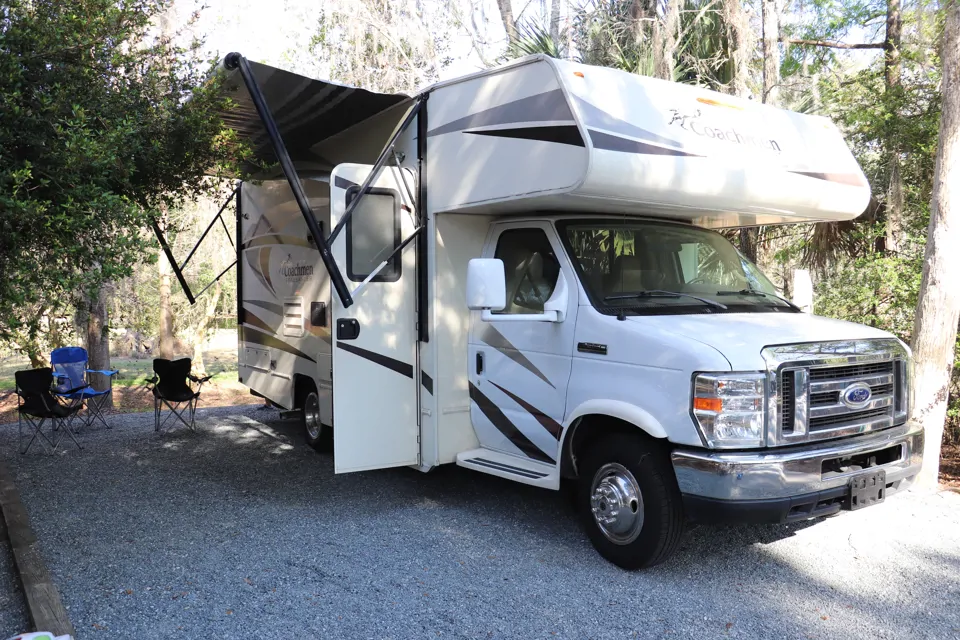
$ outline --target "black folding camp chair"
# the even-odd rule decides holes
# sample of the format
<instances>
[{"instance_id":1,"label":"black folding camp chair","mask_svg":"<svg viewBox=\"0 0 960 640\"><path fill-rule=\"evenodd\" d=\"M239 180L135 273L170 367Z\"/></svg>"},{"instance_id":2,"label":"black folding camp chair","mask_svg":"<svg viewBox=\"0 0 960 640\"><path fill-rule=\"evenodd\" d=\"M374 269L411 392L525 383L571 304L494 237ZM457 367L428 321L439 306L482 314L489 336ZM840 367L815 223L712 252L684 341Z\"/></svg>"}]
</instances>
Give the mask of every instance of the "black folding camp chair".
<instances>
[{"instance_id":1,"label":"black folding camp chair","mask_svg":"<svg viewBox=\"0 0 960 640\"><path fill-rule=\"evenodd\" d=\"M15 380L18 399L18 422L20 453L25 455L35 441L39 441L42 447L46 450L45 441L51 448L51 452L55 452L66 435L77 445L78 449L82 449L71 428L72 419L80 409L80 405L66 406L60 403L52 392L53 374L51 367L20 371L15 372ZM33 430L33 435L23 448L24 430L24 423ZM51 429L51 437L47 436L42 429L49 422Z\"/></svg>"},{"instance_id":2,"label":"black folding camp chair","mask_svg":"<svg viewBox=\"0 0 960 640\"><path fill-rule=\"evenodd\" d=\"M158 358L153 361L154 376L146 382L152 386L151 390L154 397L155 421L155 430L159 432L168 421L174 416L191 430L195 430L195 413L202 385L213 376L199 378L191 374L192 361L188 358L173 360ZM170 411L161 422L161 415L164 404ZM195 384L196 388L191 387L190 382Z\"/></svg>"}]
</instances>

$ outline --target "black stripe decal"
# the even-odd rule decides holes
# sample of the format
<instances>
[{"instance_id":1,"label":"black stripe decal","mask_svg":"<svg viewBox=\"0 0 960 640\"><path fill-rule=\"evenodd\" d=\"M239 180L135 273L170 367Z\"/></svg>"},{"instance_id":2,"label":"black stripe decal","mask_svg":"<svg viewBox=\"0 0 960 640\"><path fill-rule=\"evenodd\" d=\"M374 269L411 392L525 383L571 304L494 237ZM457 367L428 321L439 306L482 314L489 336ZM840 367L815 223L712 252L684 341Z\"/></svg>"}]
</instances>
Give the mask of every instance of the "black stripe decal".
<instances>
[{"instance_id":1,"label":"black stripe decal","mask_svg":"<svg viewBox=\"0 0 960 640\"><path fill-rule=\"evenodd\" d=\"M433 395L433 388L434 384L431 376L425 372L421 371L421 383L424 388L429 394Z\"/></svg>"},{"instance_id":2,"label":"black stripe decal","mask_svg":"<svg viewBox=\"0 0 960 640\"><path fill-rule=\"evenodd\" d=\"M491 381L491 383L518 404L529 413L554 437L559 441L563 427L549 416L530 404L496 383Z\"/></svg>"},{"instance_id":3,"label":"black stripe decal","mask_svg":"<svg viewBox=\"0 0 960 640\"><path fill-rule=\"evenodd\" d=\"M550 142L581 147L585 145L577 125L553 125L551 126L541 126L484 130L464 131L464 133L476 135L502 137Z\"/></svg>"},{"instance_id":4,"label":"black stripe decal","mask_svg":"<svg viewBox=\"0 0 960 640\"><path fill-rule=\"evenodd\" d=\"M590 137L594 148L636 154L699 157L703 156L665 147L661 147L637 140L625 138L594 130L589 130Z\"/></svg>"},{"instance_id":5,"label":"black stripe decal","mask_svg":"<svg viewBox=\"0 0 960 640\"><path fill-rule=\"evenodd\" d=\"M375 352L361 348L355 346L346 342L338 341L336 346L340 349L363 358L409 378L413 379L413 366Z\"/></svg>"},{"instance_id":6,"label":"black stripe decal","mask_svg":"<svg viewBox=\"0 0 960 640\"><path fill-rule=\"evenodd\" d=\"M859 175L855 174L826 173L820 172L792 171L788 172L825 181L829 181L841 184L860 187L865 186L863 180Z\"/></svg>"},{"instance_id":7,"label":"black stripe decal","mask_svg":"<svg viewBox=\"0 0 960 640\"><path fill-rule=\"evenodd\" d=\"M498 470L533 479L540 479L546 477L547 475L518 468L482 459L471 459L466 462Z\"/></svg>"},{"instance_id":8,"label":"black stripe decal","mask_svg":"<svg viewBox=\"0 0 960 640\"><path fill-rule=\"evenodd\" d=\"M361 186L352 181L337 175L334 181L334 186L346 190L355 187Z\"/></svg>"},{"instance_id":9,"label":"black stripe decal","mask_svg":"<svg viewBox=\"0 0 960 640\"><path fill-rule=\"evenodd\" d=\"M427 134L428 137L459 131L475 127L514 124L529 122L572 121L573 115L562 89L556 89L491 107L455 120L430 130Z\"/></svg>"},{"instance_id":10,"label":"black stripe decal","mask_svg":"<svg viewBox=\"0 0 960 640\"><path fill-rule=\"evenodd\" d=\"M553 388L556 388L550 381L531 361L491 324L487 324L480 338L483 342L496 349L504 355L529 371L545 382Z\"/></svg>"},{"instance_id":11,"label":"black stripe decal","mask_svg":"<svg viewBox=\"0 0 960 640\"><path fill-rule=\"evenodd\" d=\"M244 323L248 324L252 326L270 333L276 333L276 329L272 328L263 320L249 310L244 309Z\"/></svg>"},{"instance_id":12,"label":"black stripe decal","mask_svg":"<svg viewBox=\"0 0 960 640\"><path fill-rule=\"evenodd\" d=\"M470 397L487 419L512 443L527 456L536 460L553 464L555 461L546 455L509 420L498 407L477 388L474 384L470 382L469 389Z\"/></svg>"},{"instance_id":13,"label":"black stripe decal","mask_svg":"<svg viewBox=\"0 0 960 640\"><path fill-rule=\"evenodd\" d=\"M307 360L313 363L317 361L306 354L274 336L262 332L249 327L242 327L243 332L241 338L243 341L277 349Z\"/></svg>"}]
</instances>

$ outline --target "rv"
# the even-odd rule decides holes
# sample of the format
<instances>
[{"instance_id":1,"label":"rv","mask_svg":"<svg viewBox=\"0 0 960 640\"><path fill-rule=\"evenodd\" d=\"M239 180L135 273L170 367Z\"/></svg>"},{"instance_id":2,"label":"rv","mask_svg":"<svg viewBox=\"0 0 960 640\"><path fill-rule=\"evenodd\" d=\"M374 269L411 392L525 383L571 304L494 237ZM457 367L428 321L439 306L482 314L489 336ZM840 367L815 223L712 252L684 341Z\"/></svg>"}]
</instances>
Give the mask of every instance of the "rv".
<instances>
[{"instance_id":1,"label":"rv","mask_svg":"<svg viewBox=\"0 0 960 640\"><path fill-rule=\"evenodd\" d=\"M792 522L870 506L911 485L920 468L924 432L910 420L911 356L909 348L888 332L801 312L717 230L751 226L851 220L865 210L871 193L865 178L833 122L694 87L538 56L437 84L413 96L379 94L290 74L231 55L223 63L233 108L223 115L265 161L266 173L237 187L239 378L254 393L285 409L299 409L307 442L332 450L336 473L406 466L425 472L446 463L555 491L571 484L589 538L603 557L629 570L655 565L674 553L686 522Z\"/></svg>"}]
</instances>

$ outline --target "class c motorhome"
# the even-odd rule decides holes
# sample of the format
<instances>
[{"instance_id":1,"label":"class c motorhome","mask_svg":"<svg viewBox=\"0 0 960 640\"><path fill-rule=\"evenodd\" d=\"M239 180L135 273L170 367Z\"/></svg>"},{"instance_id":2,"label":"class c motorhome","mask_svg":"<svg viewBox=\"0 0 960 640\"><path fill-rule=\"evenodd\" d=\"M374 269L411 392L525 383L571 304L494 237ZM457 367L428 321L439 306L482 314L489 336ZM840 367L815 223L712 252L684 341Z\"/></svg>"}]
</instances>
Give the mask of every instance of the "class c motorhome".
<instances>
[{"instance_id":1,"label":"class c motorhome","mask_svg":"<svg viewBox=\"0 0 960 640\"><path fill-rule=\"evenodd\" d=\"M301 410L307 440L319 448L332 445L336 473L405 466L425 471L447 463L556 491L569 479L590 540L604 557L625 568L641 568L663 561L675 550L685 522L788 522L869 506L910 485L919 470L924 433L910 420L911 354L903 342L878 329L802 313L715 229L853 219L866 208L870 194L868 183L835 126L826 118L793 113L702 89L539 56L434 85L413 97L377 94L298 76L230 55L223 66L235 99L226 119L266 161L280 163L277 172L240 184L237 199L239 374L243 384L281 408Z\"/></svg>"}]
</instances>

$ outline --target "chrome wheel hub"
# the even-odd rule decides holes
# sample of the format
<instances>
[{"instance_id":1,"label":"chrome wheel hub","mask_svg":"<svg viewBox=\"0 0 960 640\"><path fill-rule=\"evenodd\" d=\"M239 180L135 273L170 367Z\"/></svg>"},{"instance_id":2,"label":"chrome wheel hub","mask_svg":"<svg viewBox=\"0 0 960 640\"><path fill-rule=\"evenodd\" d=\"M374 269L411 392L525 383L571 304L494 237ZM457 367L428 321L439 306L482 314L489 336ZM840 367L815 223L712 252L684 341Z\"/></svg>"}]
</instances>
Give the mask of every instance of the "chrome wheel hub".
<instances>
[{"instance_id":1,"label":"chrome wheel hub","mask_svg":"<svg viewBox=\"0 0 960 640\"><path fill-rule=\"evenodd\" d=\"M304 421L308 434L312 440L316 440L320 437L322 426L320 419L319 399L316 393L310 393L305 400L303 410Z\"/></svg>"},{"instance_id":2,"label":"chrome wheel hub","mask_svg":"<svg viewBox=\"0 0 960 640\"><path fill-rule=\"evenodd\" d=\"M623 545L628 544L636 539L642 529L644 518L643 500L637 481L629 470L617 463L608 463L600 468L595 475L591 488L591 510L596 523L601 531L612 543Z\"/></svg>"}]
</instances>

